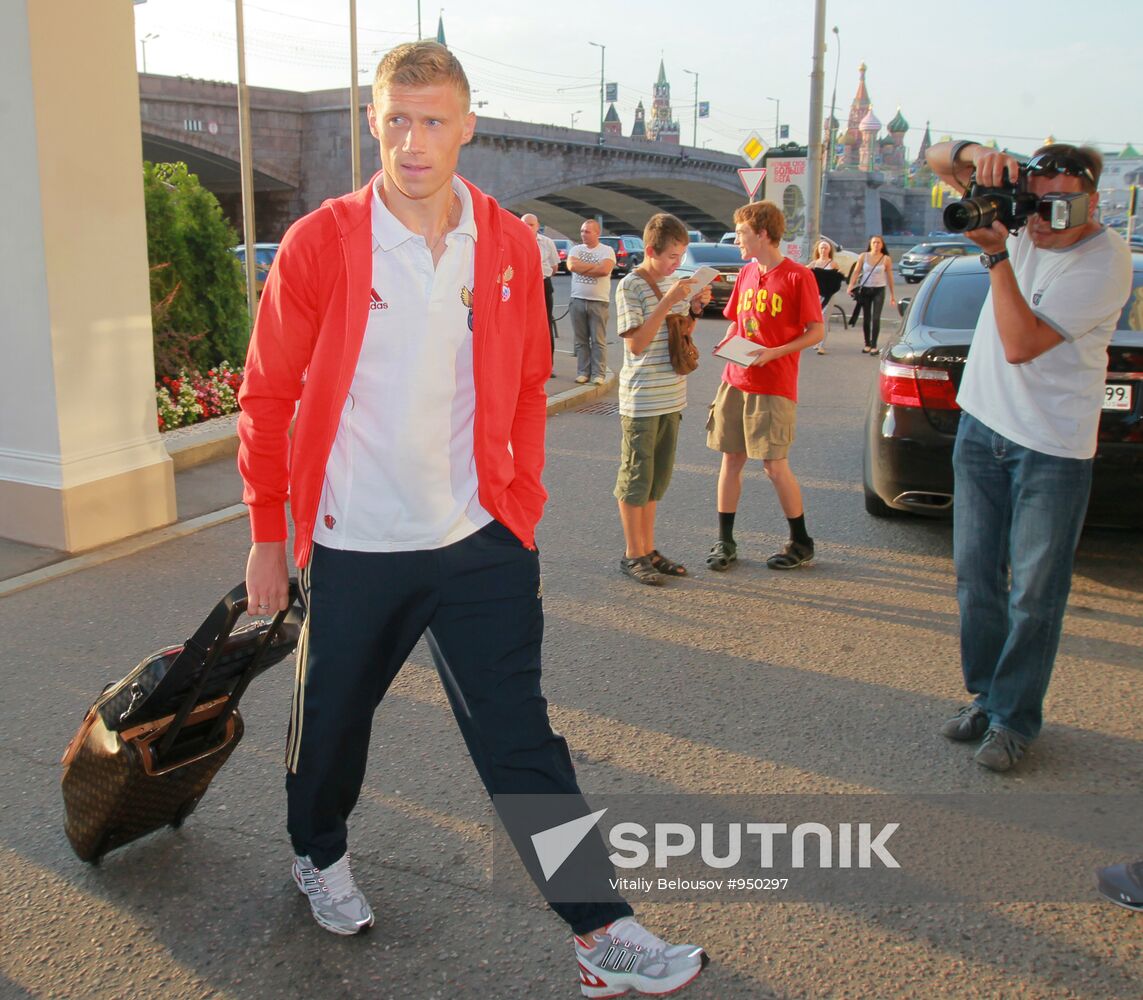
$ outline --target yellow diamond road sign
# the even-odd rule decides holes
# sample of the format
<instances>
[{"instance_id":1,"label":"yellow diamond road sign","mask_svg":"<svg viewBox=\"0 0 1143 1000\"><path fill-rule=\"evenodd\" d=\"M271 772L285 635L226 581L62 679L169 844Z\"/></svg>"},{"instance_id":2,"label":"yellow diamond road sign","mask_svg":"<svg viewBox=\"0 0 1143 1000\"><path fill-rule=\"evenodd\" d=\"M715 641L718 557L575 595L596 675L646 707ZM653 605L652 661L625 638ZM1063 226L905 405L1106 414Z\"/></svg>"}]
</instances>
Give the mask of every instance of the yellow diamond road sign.
<instances>
[{"instance_id":1,"label":"yellow diamond road sign","mask_svg":"<svg viewBox=\"0 0 1143 1000\"><path fill-rule=\"evenodd\" d=\"M746 139L740 147L738 151L752 168L761 160L767 149L766 145L758 134L752 132Z\"/></svg>"}]
</instances>

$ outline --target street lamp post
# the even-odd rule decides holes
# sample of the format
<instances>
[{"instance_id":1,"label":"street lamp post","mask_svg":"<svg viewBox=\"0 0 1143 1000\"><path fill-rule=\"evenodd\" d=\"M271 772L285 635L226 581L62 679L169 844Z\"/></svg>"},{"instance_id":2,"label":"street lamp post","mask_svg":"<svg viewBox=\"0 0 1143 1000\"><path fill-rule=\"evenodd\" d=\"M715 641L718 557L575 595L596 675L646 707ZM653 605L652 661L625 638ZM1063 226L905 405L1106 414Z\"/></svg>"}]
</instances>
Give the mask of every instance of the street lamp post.
<instances>
[{"instance_id":1,"label":"street lamp post","mask_svg":"<svg viewBox=\"0 0 1143 1000\"><path fill-rule=\"evenodd\" d=\"M147 71L146 52L146 45L148 41L152 41L159 38L161 36L156 33L148 33L140 39L140 42L142 54L142 71L145 75Z\"/></svg>"},{"instance_id":2,"label":"street lamp post","mask_svg":"<svg viewBox=\"0 0 1143 1000\"><path fill-rule=\"evenodd\" d=\"M775 102L776 108L775 135L774 144L776 148L779 143L780 113L780 102L778 98L766 97L766 100Z\"/></svg>"},{"instance_id":3,"label":"street lamp post","mask_svg":"<svg viewBox=\"0 0 1143 1000\"><path fill-rule=\"evenodd\" d=\"M250 322L254 321L257 306L256 279L254 196L249 94L246 78L243 0L235 0L238 85L239 151L244 244L245 248L246 290Z\"/></svg>"},{"instance_id":4,"label":"street lamp post","mask_svg":"<svg viewBox=\"0 0 1143 1000\"><path fill-rule=\"evenodd\" d=\"M836 93L840 61L840 39L838 27L836 25L831 29L836 39L836 45L837 51L835 63L835 77L831 99L829 143L825 161L827 171L833 169L835 162L836 133L837 124L835 116L836 102Z\"/></svg>"},{"instance_id":5,"label":"street lamp post","mask_svg":"<svg viewBox=\"0 0 1143 1000\"><path fill-rule=\"evenodd\" d=\"M362 185L361 154L360 103L358 84L357 33L356 0L349 0L350 89L350 135L351 157L351 190L355 191Z\"/></svg>"},{"instance_id":6,"label":"street lamp post","mask_svg":"<svg viewBox=\"0 0 1143 1000\"><path fill-rule=\"evenodd\" d=\"M574 129L576 125L576 121L578 116L582 114L582 109L576 111L571 113L571 128Z\"/></svg>"},{"instance_id":7,"label":"street lamp post","mask_svg":"<svg viewBox=\"0 0 1143 1000\"><path fill-rule=\"evenodd\" d=\"M600 43L589 41L589 45L599 47L601 51L600 97L600 107L599 132L601 139L604 133L604 118L605 114L604 109L605 81L605 45Z\"/></svg>"},{"instance_id":8,"label":"street lamp post","mask_svg":"<svg viewBox=\"0 0 1143 1000\"><path fill-rule=\"evenodd\" d=\"M697 72L684 69L683 72L694 76L695 80L694 115L694 125L692 141L692 145L697 147L697 130L698 108L698 97L699 75Z\"/></svg>"}]
</instances>

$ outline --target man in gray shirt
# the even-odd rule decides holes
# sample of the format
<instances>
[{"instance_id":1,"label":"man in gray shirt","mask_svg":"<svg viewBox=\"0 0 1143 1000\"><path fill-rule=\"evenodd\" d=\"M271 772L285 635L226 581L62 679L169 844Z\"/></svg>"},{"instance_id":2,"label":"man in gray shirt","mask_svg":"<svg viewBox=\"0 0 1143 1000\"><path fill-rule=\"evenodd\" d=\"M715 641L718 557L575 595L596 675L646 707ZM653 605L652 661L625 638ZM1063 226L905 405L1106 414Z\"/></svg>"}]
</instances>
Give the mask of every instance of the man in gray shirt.
<instances>
[{"instance_id":1,"label":"man in gray shirt","mask_svg":"<svg viewBox=\"0 0 1143 1000\"><path fill-rule=\"evenodd\" d=\"M569 250L567 265L571 273L570 314L572 322L577 363L576 383L604 384L606 368L606 329L609 316L610 275L615 263L614 250L600 242L600 225L593 219L587 219L581 226L580 232L583 242Z\"/></svg>"}]
</instances>

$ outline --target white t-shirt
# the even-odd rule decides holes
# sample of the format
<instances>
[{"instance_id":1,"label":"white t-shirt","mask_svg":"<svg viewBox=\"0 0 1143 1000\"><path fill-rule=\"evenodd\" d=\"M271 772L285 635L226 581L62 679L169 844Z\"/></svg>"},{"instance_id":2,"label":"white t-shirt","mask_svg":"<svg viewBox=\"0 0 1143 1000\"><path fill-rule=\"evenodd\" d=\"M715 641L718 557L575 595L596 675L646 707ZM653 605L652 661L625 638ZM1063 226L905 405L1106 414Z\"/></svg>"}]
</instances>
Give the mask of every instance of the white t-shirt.
<instances>
[{"instance_id":1,"label":"white t-shirt","mask_svg":"<svg viewBox=\"0 0 1143 1000\"><path fill-rule=\"evenodd\" d=\"M1059 333L1063 341L1031 361L1019 365L1007 362L998 332L990 289L982 307L957 400L961 408L996 432L1019 445L1057 457L1084 459L1094 456L1107 367L1107 348L1120 311L1131 291L1131 255L1122 239L1105 228L1064 250L1037 249L1024 231L1008 240L1008 248L1020 291L1036 316Z\"/></svg>"},{"instance_id":2,"label":"white t-shirt","mask_svg":"<svg viewBox=\"0 0 1143 1000\"><path fill-rule=\"evenodd\" d=\"M572 272L570 297L605 302L610 301L610 275L595 277ZM610 246L600 242L595 248L589 248L584 244L575 245L569 252L569 258L576 257L586 263L592 264L607 260L615 261L615 254Z\"/></svg>"},{"instance_id":3,"label":"white t-shirt","mask_svg":"<svg viewBox=\"0 0 1143 1000\"><path fill-rule=\"evenodd\" d=\"M427 242L398 222L375 191L372 205L373 269L370 311L361 351L327 466L314 538L321 545L338 549L378 552L436 549L463 539L493 520L479 503L473 439L476 394L474 385L470 295L473 286L476 231L470 192L455 178L452 187L461 204L460 222L446 237L446 248L435 269Z\"/></svg>"}]
</instances>

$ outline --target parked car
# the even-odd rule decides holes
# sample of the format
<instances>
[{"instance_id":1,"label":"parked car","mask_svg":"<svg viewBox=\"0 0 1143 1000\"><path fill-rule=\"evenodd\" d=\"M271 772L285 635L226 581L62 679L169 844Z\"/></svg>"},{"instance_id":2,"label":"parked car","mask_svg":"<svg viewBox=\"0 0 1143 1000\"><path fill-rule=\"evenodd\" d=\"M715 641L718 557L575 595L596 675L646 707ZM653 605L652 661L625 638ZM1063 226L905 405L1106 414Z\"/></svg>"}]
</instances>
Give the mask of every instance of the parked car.
<instances>
[{"instance_id":1,"label":"parked car","mask_svg":"<svg viewBox=\"0 0 1143 1000\"><path fill-rule=\"evenodd\" d=\"M866 511L881 518L902 511L934 515L951 512L953 489L952 452L960 411L955 401L975 324L989 288L988 274L976 256L959 256L942 262L923 284L907 309L900 333L884 348L878 379L871 389L864 434L863 483ZM1140 527L1140 498L1143 494L1143 253L1135 252L1133 292L1121 313L1108 352L1107 392L1100 420L1088 522L1094 524Z\"/></svg>"},{"instance_id":2,"label":"parked car","mask_svg":"<svg viewBox=\"0 0 1143 1000\"><path fill-rule=\"evenodd\" d=\"M699 243L706 242L706 238L702 232L697 230L688 230L688 239L690 243Z\"/></svg>"},{"instance_id":3,"label":"parked car","mask_svg":"<svg viewBox=\"0 0 1143 1000\"><path fill-rule=\"evenodd\" d=\"M562 274L567 273L567 261L568 253L573 245L571 240L559 238L561 239L552 239L555 245L559 254L560 261L557 268L557 272Z\"/></svg>"},{"instance_id":4,"label":"parked car","mask_svg":"<svg viewBox=\"0 0 1143 1000\"><path fill-rule=\"evenodd\" d=\"M722 311L728 301L738 273L747 262L743 260L737 246L723 243L692 243L688 247L676 272L680 278L693 273L701 266L708 265L716 268L720 273L711 283L712 298L706 309Z\"/></svg>"},{"instance_id":5,"label":"parked car","mask_svg":"<svg viewBox=\"0 0 1143 1000\"><path fill-rule=\"evenodd\" d=\"M269 271L278 250L279 244L275 243L254 243L255 259L255 294L260 297ZM231 248L231 251L245 267L246 258L246 248L244 244Z\"/></svg>"},{"instance_id":6,"label":"parked car","mask_svg":"<svg viewBox=\"0 0 1143 1000\"><path fill-rule=\"evenodd\" d=\"M612 277L621 277L638 267L644 260L644 246L643 241L640 237L629 235L621 236L600 236L600 242L610 246L616 255L616 264L612 271Z\"/></svg>"},{"instance_id":7,"label":"parked car","mask_svg":"<svg viewBox=\"0 0 1143 1000\"><path fill-rule=\"evenodd\" d=\"M964 241L949 241L945 242L927 242L915 245L903 255L899 264L899 270L907 283L919 283L939 263L949 257L979 254L979 247Z\"/></svg>"},{"instance_id":8,"label":"parked car","mask_svg":"<svg viewBox=\"0 0 1143 1000\"><path fill-rule=\"evenodd\" d=\"M736 232L732 231L723 234L718 243L724 244L729 243L733 244L736 239Z\"/></svg>"}]
</instances>

